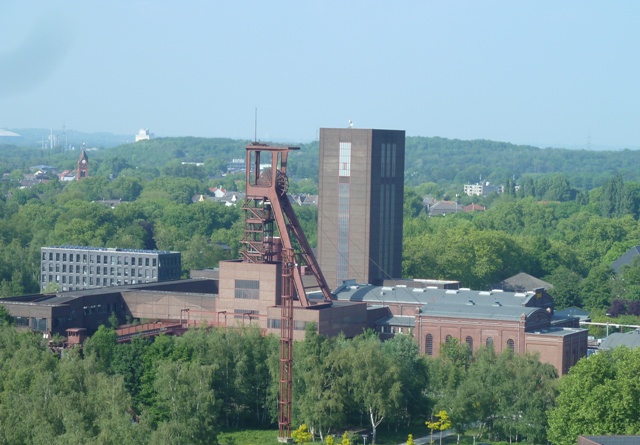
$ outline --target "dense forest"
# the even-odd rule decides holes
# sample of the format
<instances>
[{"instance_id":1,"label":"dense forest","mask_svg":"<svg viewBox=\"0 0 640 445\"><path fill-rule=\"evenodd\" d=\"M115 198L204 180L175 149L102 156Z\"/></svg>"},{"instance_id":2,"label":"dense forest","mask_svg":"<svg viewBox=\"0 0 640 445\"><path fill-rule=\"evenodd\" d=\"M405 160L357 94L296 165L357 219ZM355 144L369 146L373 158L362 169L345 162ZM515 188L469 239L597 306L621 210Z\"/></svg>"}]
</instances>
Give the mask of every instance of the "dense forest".
<instances>
[{"instance_id":1,"label":"dense forest","mask_svg":"<svg viewBox=\"0 0 640 445\"><path fill-rule=\"evenodd\" d=\"M460 280L463 286L482 290L521 271L552 282L556 308L579 306L590 310L595 321L617 317L617 323L638 324L640 309L640 262L634 262L617 276L610 267L613 261L640 241L640 182L628 168L637 152L576 152L515 146L484 141L452 141L435 138L407 138L407 186L405 192L403 274L408 277ZM228 431L237 428L273 428L277 409L278 340L252 331L193 330L178 338L166 337L117 345L112 327L102 327L87 343L82 353L72 350L57 358L33 334L15 332L5 321L0 329L0 443L202 443L234 443ZM485 348L470 355L465 345L447 345L439 358L419 357L415 342L405 335L381 344L372 332L351 340L319 337L310 329L305 341L295 344L294 422L306 425L317 440L339 435L346 428L375 430L383 437L396 431L425 432L425 421L442 426L443 415L455 430L482 439L544 443L547 437L559 445L575 442L575 433L637 433L640 421L632 416L624 417L620 431L616 418L598 416L598 399L583 397L581 405L594 413L568 430L562 422L572 411L583 378L591 381L593 393L634 386L625 367L636 369L637 353L623 350L583 364L558 382L554 369L529 356L499 355ZM242 232L241 209L209 201L193 202L191 198L217 186L242 191L244 176L224 173L228 162L244 155L245 140L178 138L154 140L89 152L91 178L64 184L54 177L31 188L20 188L20 181L33 165L50 164L61 170L74 168L79 153L3 146L0 167L0 296L39 292L39 247L64 244L182 251L184 277L191 269L215 266L221 259L236 257ZM464 182L476 182L475 177L504 185L504 193L481 197L455 197L463 204L474 202L487 206L487 211L429 217L423 205L423 197L450 198L460 194ZM317 193L317 143L304 145L290 159L291 192ZM317 240L317 207L295 207L311 244ZM109 200L121 202L113 208Z\"/></svg>"}]
</instances>

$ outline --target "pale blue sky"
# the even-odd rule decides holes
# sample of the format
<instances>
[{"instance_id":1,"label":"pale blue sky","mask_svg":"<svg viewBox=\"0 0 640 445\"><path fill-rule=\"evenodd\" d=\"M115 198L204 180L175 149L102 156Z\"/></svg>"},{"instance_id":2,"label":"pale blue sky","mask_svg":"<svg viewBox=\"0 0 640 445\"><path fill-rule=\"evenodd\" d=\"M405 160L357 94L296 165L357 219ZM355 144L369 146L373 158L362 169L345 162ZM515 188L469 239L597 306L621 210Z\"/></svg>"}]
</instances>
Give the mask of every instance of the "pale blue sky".
<instances>
[{"instance_id":1,"label":"pale blue sky","mask_svg":"<svg viewBox=\"0 0 640 445\"><path fill-rule=\"evenodd\" d=\"M258 140L303 141L315 140L319 127L343 127L352 119L355 127L405 129L408 135L435 136L464 139L488 139L542 146L591 147L640 148L640 2L636 1L357 1L164 1L118 0L102 1L56 0L0 1L0 128L63 128L92 132L101 131L134 135L139 128L148 128L158 136L189 136L254 138L254 109L258 108Z\"/></svg>"}]
</instances>

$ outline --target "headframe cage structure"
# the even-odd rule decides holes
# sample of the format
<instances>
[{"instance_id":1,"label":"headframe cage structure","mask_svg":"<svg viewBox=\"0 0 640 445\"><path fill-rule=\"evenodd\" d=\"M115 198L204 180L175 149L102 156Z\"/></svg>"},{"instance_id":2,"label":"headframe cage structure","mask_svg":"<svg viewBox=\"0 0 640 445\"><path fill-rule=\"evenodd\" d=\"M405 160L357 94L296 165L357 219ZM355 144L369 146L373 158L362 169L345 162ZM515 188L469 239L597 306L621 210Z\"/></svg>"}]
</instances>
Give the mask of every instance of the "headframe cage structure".
<instances>
[{"instance_id":1,"label":"headframe cage structure","mask_svg":"<svg viewBox=\"0 0 640 445\"><path fill-rule=\"evenodd\" d=\"M288 183L287 170L288 154L300 147L280 147L254 143L246 147L246 200L244 204L245 220L242 255L243 260L254 263L282 261L282 250L289 249L294 252L293 278L295 285L295 296L302 306L318 308L325 305L331 305L332 296L329 288L287 196ZM303 283L301 270L304 265L315 278L315 283L307 287ZM309 289L319 290L322 294L322 300L311 300L306 296ZM274 235L277 228L279 238Z\"/></svg>"}]
</instances>

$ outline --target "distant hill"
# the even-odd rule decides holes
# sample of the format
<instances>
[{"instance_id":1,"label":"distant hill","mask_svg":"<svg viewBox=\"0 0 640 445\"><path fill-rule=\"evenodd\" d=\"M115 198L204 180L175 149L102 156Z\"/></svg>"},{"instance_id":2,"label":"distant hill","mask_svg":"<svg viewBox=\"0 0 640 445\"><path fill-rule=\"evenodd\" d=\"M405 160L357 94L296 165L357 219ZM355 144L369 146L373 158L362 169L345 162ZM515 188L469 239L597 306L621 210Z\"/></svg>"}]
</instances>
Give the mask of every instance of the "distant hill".
<instances>
[{"instance_id":1,"label":"distant hill","mask_svg":"<svg viewBox=\"0 0 640 445\"><path fill-rule=\"evenodd\" d=\"M590 190L607 180L619 174L626 181L640 182L640 150L606 150L596 151L538 147L485 140L465 140L414 136L406 138L405 182L409 187L432 181L444 187L459 187L464 184L486 181L496 184L504 183L509 178L517 183L526 177L554 174L564 175L575 189ZM48 142L49 130L26 130L12 129L23 136L19 143L16 137L0 138L0 146L3 156L0 160L0 167L7 172L15 168L44 163L63 168L74 168L83 141L88 149L96 146L99 150L91 150L92 171L103 175L114 165L128 165L134 168L146 168L160 172L168 163L185 162L208 162L222 167L235 158L245 158L245 146L251 141L226 138L178 137L156 138L147 141L131 142L133 136L121 136L104 133L84 133L67 131L67 142L77 150L62 152L62 145L54 149L42 148L43 141ZM318 141L299 145L301 149L293 153L288 167L291 178L309 178L317 181L318 169ZM274 141L273 145L292 145Z\"/></svg>"},{"instance_id":2,"label":"distant hill","mask_svg":"<svg viewBox=\"0 0 640 445\"><path fill-rule=\"evenodd\" d=\"M109 148L124 144L134 140L134 132L130 135L118 135L106 132L90 133L82 132L70 129L64 131L60 129L31 129L6 129L12 132L17 133L19 137L4 138L0 138L0 144L4 143L22 147L40 148L44 147L49 149L50 145L49 139L52 133L59 149L63 147L66 143L69 148L73 147L80 148L84 142L86 147Z\"/></svg>"}]
</instances>

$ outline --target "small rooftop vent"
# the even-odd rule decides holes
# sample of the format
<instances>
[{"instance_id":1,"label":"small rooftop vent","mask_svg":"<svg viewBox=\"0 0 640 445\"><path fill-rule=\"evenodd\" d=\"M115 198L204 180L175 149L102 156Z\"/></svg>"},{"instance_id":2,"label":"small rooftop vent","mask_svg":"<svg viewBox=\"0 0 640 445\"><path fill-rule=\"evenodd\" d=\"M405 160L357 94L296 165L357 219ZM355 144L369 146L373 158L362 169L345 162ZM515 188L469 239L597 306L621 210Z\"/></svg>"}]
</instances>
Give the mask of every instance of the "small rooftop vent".
<instances>
[{"instance_id":1,"label":"small rooftop vent","mask_svg":"<svg viewBox=\"0 0 640 445\"><path fill-rule=\"evenodd\" d=\"M490 295L493 293L490 291L481 291L480 290L479 295Z\"/></svg>"},{"instance_id":2,"label":"small rooftop vent","mask_svg":"<svg viewBox=\"0 0 640 445\"><path fill-rule=\"evenodd\" d=\"M408 286L404 284L399 284L397 285L396 286L396 287L401 288L405 288Z\"/></svg>"},{"instance_id":3,"label":"small rooftop vent","mask_svg":"<svg viewBox=\"0 0 640 445\"><path fill-rule=\"evenodd\" d=\"M466 304L467 305L475 305L475 302L474 301L470 299Z\"/></svg>"},{"instance_id":4,"label":"small rooftop vent","mask_svg":"<svg viewBox=\"0 0 640 445\"><path fill-rule=\"evenodd\" d=\"M514 295L516 297L526 297L527 295L525 293L519 292L515 292Z\"/></svg>"},{"instance_id":5,"label":"small rooftop vent","mask_svg":"<svg viewBox=\"0 0 640 445\"><path fill-rule=\"evenodd\" d=\"M502 305L499 301L495 301L493 304L493 306L498 307L502 306Z\"/></svg>"},{"instance_id":6,"label":"small rooftop vent","mask_svg":"<svg viewBox=\"0 0 640 445\"><path fill-rule=\"evenodd\" d=\"M438 287L436 286L428 286L425 288L430 289L438 289Z\"/></svg>"},{"instance_id":7,"label":"small rooftop vent","mask_svg":"<svg viewBox=\"0 0 640 445\"><path fill-rule=\"evenodd\" d=\"M392 287L383 286L381 290L384 291L392 291L395 289Z\"/></svg>"},{"instance_id":8,"label":"small rooftop vent","mask_svg":"<svg viewBox=\"0 0 640 445\"><path fill-rule=\"evenodd\" d=\"M504 292L504 290L502 289L492 289L492 292Z\"/></svg>"},{"instance_id":9,"label":"small rooftop vent","mask_svg":"<svg viewBox=\"0 0 640 445\"><path fill-rule=\"evenodd\" d=\"M458 290L454 289L447 289L446 292L446 294L457 294L458 292Z\"/></svg>"},{"instance_id":10,"label":"small rooftop vent","mask_svg":"<svg viewBox=\"0 0 640 445\"><path fill-rule=\"evenodd\" d=\"M413 288L413 292L423 293L427 291L427 289L423 288Z\"/></svg>"},{"instance_id":11,"label":"small rooftop vent","mask_svg":"<svg viewBox=\"0 0 640 445\"><path fill-rule=\"evenodd\" d=\"M465 291L469 291L472 289L464 287L463 288L459 288L459 290Z\"/></svg>"}]
</instances>

